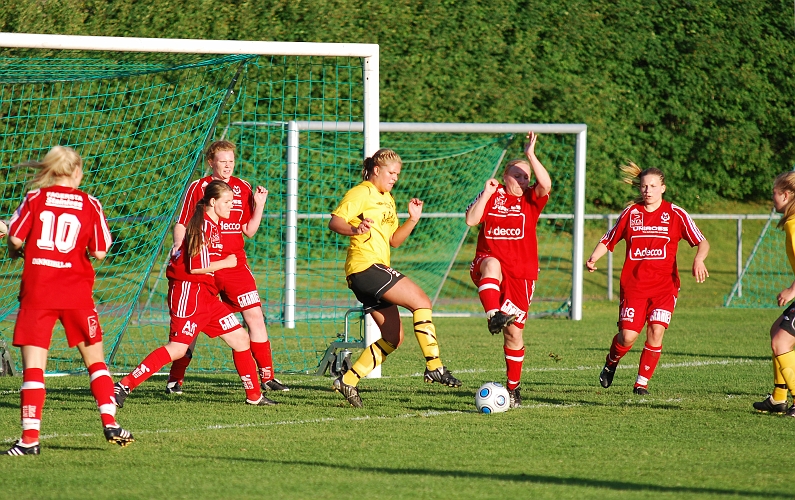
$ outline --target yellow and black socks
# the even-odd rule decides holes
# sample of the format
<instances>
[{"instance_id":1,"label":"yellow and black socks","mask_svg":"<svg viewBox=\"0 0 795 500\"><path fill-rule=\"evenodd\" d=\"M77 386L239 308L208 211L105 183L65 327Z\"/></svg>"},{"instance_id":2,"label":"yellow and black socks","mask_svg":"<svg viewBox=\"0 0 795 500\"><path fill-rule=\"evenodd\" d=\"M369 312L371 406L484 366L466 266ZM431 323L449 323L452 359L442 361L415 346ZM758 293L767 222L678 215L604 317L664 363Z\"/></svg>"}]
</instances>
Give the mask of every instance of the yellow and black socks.
<instances>
[{"instance_id":1,"label":"yellow and black socks","mask_svg":"<svg viewBox=\"0 0 795 500\"><path fill-rule=\"evenodd\" d=\"M435 328L432 321L432 309L418 309L413 312L414 332L426 361L426 367L431 371L435 370L443 366L441 362Z\"/></svg>"},{"instance_id":2,"label":"yellow and black socks","mask_svg":"<svg viewBox=\"0 0 795 500\"><path fill-rule=\"evenodd\" d=\"M344 374L342 380L347 385L356 386L361 378L365 377L384 361L387 356L393 352L397 347L383 339L379 339L365 349L354 364L353 367Z\"/></svg>"},{"instance_id":3,"label":"yellow and black socks","mask_svg":"<svg viewBox=\"0 0 795 500\"><path fill-rule=\"evenodd\" d=\"M780 372L789 390L795 395L795 351L789 351L789 352L779 355L775 358L779 365Z\"/></svg>"},{"instance_id":4,"label":"yellow and black socks","mask_svg":"<svg viewBox=\"0 0 795 500\"><path fill-rule=\"evenodd\" d=\"M775 355L773 357L774 383L774 388L771 397L774 402L786 402L788 389L787 388L786 382L781 372L781 369L778 361Z\"/></svg>"}]
</instances>

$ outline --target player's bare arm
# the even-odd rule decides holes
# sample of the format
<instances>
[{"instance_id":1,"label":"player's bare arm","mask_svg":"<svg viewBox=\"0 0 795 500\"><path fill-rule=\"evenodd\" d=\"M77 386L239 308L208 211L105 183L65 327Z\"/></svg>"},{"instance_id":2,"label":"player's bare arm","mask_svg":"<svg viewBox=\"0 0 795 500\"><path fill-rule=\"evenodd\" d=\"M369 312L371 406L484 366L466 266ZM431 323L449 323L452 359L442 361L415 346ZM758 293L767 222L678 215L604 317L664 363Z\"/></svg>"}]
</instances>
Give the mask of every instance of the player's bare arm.
<instances>
[{"instance_id":1,"label":"player's bare arm","mask_svg":"<svg viewBox=\"0 0 795 500\"><path fill-rule=\"evenodd\" d=\"M202 274L206 274L214 272L222 269L233 268L237 266L237 257L233 254L231 254L224 259L217 261L212 262L207 268L197 269L191 269L190 273L195 275Z\"/></svg>"},{"instance_id":2,"label":"player's bare arm","mask_svg":"<svg viewBox=\"0 0 795 500\"><path fill-rule=\"evenodd\" d=\"M416 198L412 198L408 205L409 219L404 222L393 234L390 239L390 246L394 248L398 247L406 240L418 223L422 213L423 201Z\"/></svg>"},{"instance_id":3,"label":"player's bare arm","mask_svg":"<svg viewBox=\"0 0 795 500\"><path fill-rule=\"evenodd\" d=\"M357 226L353 226L339 216L332 215L328 225L329 229L343 236L354 236L364 234L370 231L371 226L374 222L371 218L366 218Z\"/></svg>"},{"instance_id":4,"label":"player's bare arm","mask_svg":"<svg viewBox=\"0 0 795 500\"><path fill-rule=\"evenodd\" d=\"M10 258L13 259L20 258L22 255L22 249L24 241L18 238L13 236L8 236L8 253Z\"/></svg>"},{"instance_id":5,"label":"player's bare arm","mask_svg":"<svg viewBox=\"0 0 795 500\"><path fill-rule=\"evenodd\" d=\"M704 238L697 246L697 252L693 264L692 273L698 283L703 283L709 275L704 262L708 254L710 247L708 241Z\"/></svg>"},{"instance_id":6,"label":"player's bare arm","mask_svg":"<svg viewBox=\"0 0 795 500\"><path fill-rule=\"evenodd\" d=\"M186 226L182 224L176 223L173 229L173 243L171 251L171 255L172 257L176 255L180 248L184 239L186 231Z\"/></svg>"},{"instance_id":7,"label":"player's bare arm","mask_svg":"<svg viewBox=\"0 0 795 500\"><path fill-rule=\"evenodd\" d=\"M790 286L782 290L777 296L777 302L779 307L782 307L788 303L795 298L795 280Z\"/></svg>"},{"instance_id":8,"label":"player's bare arm","mask_svg":"<svg viewBox=\"0 0 795 500\"><path fill-rule=\"evenodd\" d=\"M591 255L586 262L586 266L589 272L593 272L597 269L596 262L609 251L607 247L603 242L599 242L596 246Z\"/></svg>"},{"instance_id":9,"label":"player's bare arm","mask_svg":"<svg viewBox=\"0 0 795 500\"><path fill-rule=\"evenodd\" d=\"M92 251L88 254L98 260L102 260L106 257L107 253L106 251Z\"/></svg>"},{"instance_id":10,"label":"player's bare arm","mask_svg":"<svg viewBox=\"0 0 795 500\"><path fill-rule=\"evenodd\" d=\"M242 231L244 235L250 238L254 236L260 226L268 194L268 190L262 186L257 186L253 194L254 204L255 205L250 220L243 226Z\"/></svg>"},{"instance_id":11,"label":"player's bare arm","mask_svg":"<svg viewBox=\"0 0 795 500\"><path fill-rule=\"evenodd\" d=\"M536 179L536 183L535 190L536 196L541 197L545 196L550 192L552 184L551 179L547 170L538 159L535 154L535 146L538 137L534 132L530 131L526 137L528 141L524 151L532 169Z\"/></svg>"},{"instance_id":12,"label":"player's bare arm","mask_svg":"<svg viewBox=\"0 0 795 500\"><path fill-rule=\"evenodd\" d=\"M490 198L496 191L499 186L499 181L493 178L486 181L482 194L466 211L466 224L469 226L474 226L480 223L486 208L488 202Z\"/></svg>"}]
</instances>

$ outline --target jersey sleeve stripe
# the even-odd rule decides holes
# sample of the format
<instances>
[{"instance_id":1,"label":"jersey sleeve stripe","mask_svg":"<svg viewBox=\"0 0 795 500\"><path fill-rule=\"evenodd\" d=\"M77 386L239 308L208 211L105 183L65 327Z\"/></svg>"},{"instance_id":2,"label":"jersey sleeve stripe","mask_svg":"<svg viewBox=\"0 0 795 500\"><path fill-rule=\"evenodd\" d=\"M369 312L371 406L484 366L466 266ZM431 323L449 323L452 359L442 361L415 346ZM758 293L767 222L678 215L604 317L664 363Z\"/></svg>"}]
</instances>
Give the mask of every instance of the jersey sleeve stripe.
<instances>
[{"instance_id":1,"label":"jersey sleeve stripe","mask_svg":"<svg viewBox=\"0 0 795 500\"><path fill-rule=\"evenodd\" d=\"M672 209L680 219L683 225L688 242L692 245L696 245L705 239L705 238L693 220L687 212L679 206L672 204Z\"/></svg>"},{"instance_id":2,"label":"jersey sleeve stripe","mask_svg":"<svg viewBox=\"0 0 795 500\"><path fill-rule=\"evenodd\" d=\"M101 228L102 236L100 240L99 235L95 234L95 239L97 246L96 251L101 251L108 252L112 243L112 238L106 218L103 209L101 202L96 198L90 195L88 195L89 200L96 211L99 222L99 227Z\"/></svg>"},{"instance_id":3,"label":"jersey sleeve stripe","mask_svg":"<svg viewBox=\"0 0 795 500\"><path fill-rule=\"evenodd\" d=\"M608 230L602 237L599 241L609 247L612 241L613 247L617 242L616 237L616 233L617 229L620 224L626 217L633 205L628 206L622 211L613 227Z\"/></svg>"},{"instance_id":4,"label":"jersey sleeve stripe","mask_svg":"<svg viewBox=\"0 0 795 500\"><path fill-rule=\"evenodd\" d=\"M190 184L186 192L178 220L178 224L186 225L195 207L191 206L190 200L194 200L196 189L200 189L200 186L202 179L198 179Z\"/></svg>"}]
</instances>

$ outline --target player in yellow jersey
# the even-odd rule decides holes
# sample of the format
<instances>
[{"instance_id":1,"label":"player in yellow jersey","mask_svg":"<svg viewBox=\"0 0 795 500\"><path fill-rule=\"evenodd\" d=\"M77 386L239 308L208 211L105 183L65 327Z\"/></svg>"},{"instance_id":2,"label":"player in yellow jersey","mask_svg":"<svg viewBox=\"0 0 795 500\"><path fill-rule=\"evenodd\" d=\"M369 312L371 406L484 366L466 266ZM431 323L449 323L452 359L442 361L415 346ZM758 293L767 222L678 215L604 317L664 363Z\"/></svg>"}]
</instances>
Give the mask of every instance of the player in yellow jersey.
<instances>
[{"instance_id":1,"label":"player in yellow jersey","mask_svg":"<svg viewBox=\"0 0 795 500\"><path fill-rule=\"evenodd\" d=\"M363 305L365 313L371 314L383 337L366 348L350 370L335 380L333 388L344 395L349 403L355 407L363 406L357 387L358 382L384 361L403 341L404 333L397 306L404 307L413 313L414 332L426 359L425 382L435 382L452 387L459 387L462 383L453 376L440 360L435 328L432 321L431 301L422 289L406 276L390 267L390 247L397 248L407 239L421 217L423 202L416 198L411 199L408 207L409 219L400 226L394 200L390 193L401 171L402 161L396 153L389 149L381 149L364 161L362 172L363 182L348 191L339 205L332 213L328 228L341 235L351 237L345 267L347 285Z\"/></svg>"},{"instance_id":2,"label":"player in yellow jersey","mask_svg":"<svg viewBox=\"0 0 795 500\"><path fill-rule=\"evenodd\" d=\"M756 410L773 413L784 413L788 416L795 417L795 404L787 410L787 390L795 395L795 302L789 304L782 314L773 324L770 331L773 356L774 390L765 400L752 404ZM795 172L787 172L780 175L775 179L772 192L774 209L783 215L777 226L785 231L785 248L791 268L795 273ZM777 296L778 305L783 306L795 298L795 281L788 287L781 291Z\"/></svg>"}]
</instances>

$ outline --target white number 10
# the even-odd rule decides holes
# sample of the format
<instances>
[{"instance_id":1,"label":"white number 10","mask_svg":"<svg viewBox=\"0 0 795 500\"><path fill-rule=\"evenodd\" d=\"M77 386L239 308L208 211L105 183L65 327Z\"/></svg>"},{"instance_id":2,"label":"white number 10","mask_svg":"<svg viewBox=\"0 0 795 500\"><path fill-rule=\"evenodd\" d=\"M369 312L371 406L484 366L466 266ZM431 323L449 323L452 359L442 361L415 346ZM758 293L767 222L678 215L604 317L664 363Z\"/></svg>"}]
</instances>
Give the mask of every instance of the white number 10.
<instances>
[{"instance_id":1,"label":"white number 10","mask_svg":"<svg viewBox=\"0 0 795 500\"><path fill-rule=\"evenodd\" d=\"M39 216L42 223L42 233L40 239L37 240L37 246L42 249L47 250L57 249L60 253L67 253L75 248L76 242L81 225L79 219L74 214L68 213L63 213L56 218L55 214L50 211L42 211Z\"/></svg>"}]
</instances>

